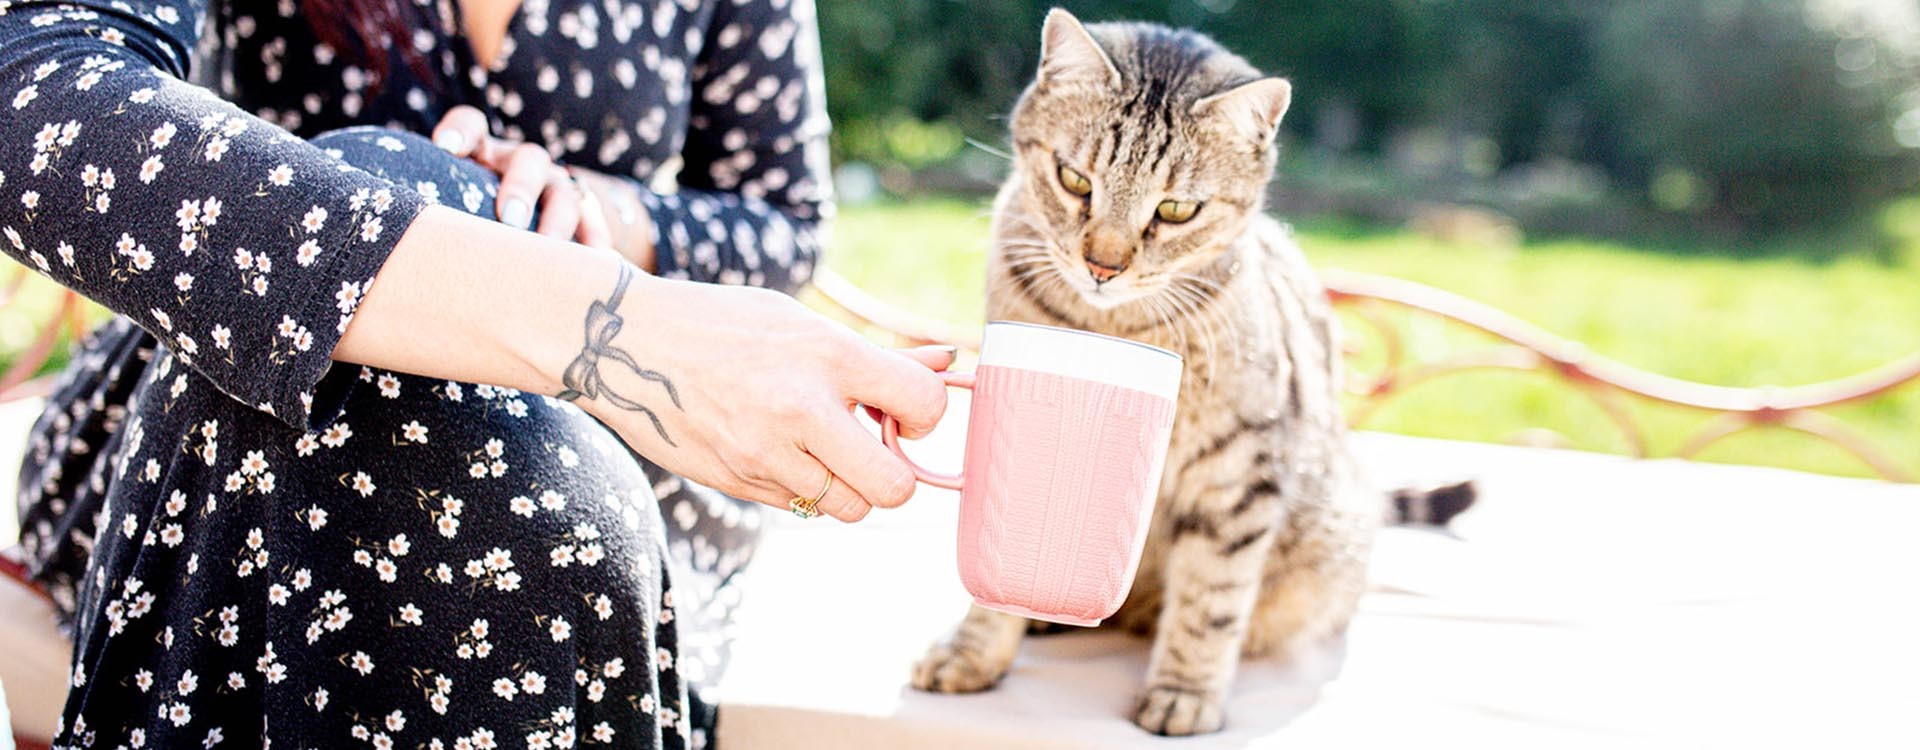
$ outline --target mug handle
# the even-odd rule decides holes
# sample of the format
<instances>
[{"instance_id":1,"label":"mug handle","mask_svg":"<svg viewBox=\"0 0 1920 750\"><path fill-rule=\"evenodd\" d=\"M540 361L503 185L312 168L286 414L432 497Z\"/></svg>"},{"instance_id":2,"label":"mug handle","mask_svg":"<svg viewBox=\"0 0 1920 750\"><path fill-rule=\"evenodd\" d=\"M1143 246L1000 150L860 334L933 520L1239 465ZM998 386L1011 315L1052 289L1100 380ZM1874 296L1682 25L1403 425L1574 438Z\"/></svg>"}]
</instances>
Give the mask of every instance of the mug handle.
<instances>
[{"instance_id":1,"label":"mug handle","mask_svg":"<svg viewBox=\"0 0 1920 750\"><path fill-rule=\"evenodd\" d=\"M883 443L905 462L919 481L933 486L951 490L961 490L963 476L937 473L921 467L906 455L900 445L898 423L891 415L882 414L881 422ZM976 375L972 372L962 372L944 371L938 373L947 386L972 390Z\"/></svg>"}]
</instances>

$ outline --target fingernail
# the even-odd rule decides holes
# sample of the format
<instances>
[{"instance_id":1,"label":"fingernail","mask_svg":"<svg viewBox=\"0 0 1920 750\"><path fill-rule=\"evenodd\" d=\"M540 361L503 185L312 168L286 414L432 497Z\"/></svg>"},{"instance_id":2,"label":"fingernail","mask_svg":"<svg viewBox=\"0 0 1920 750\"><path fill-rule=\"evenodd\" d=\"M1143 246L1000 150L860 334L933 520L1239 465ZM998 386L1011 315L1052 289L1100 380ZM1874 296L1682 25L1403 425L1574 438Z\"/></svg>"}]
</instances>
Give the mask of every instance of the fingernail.
<instances>
[{"instance_id":1,"label":"fingernail","mask_svg":"<svg viewBox=\"0 0 1920 750\"><path fill-rule=\"evenodd\" d=\"M525 201L518 198L512 198L503 202L500 214L502 222L517 229L527 229L530 221L530 210Z\"/></svg>"},{"instance_id":2,"label":"fingernail","mask_svg":"<svg viewBox=\"0 0 1920 750\"><path fill-rule=\"evenodd\" d=\"M948 355L948 361L951 362L957 359L958 347L951 345L937 347Z\"/></svg>"},{"instance_id":3,"label":"fingernail","mask_svg":"<svg viewBox=\"0 0 1920 750\"><path fill-rule=\"evenodd\" d=\"M446 129L434 135L434 142L437 146L450 153L459 153L465 144L464 134L452 129Z\"/></svg>"}]
</instances>

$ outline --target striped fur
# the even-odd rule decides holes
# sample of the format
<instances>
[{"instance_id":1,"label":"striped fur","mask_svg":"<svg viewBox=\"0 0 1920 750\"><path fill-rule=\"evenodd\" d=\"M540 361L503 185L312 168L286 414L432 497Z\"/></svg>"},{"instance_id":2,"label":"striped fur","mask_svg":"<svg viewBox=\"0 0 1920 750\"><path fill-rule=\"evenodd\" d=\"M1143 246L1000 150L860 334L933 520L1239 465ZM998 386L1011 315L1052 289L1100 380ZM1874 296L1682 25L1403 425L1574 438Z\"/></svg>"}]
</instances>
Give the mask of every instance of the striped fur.
<instances>
[{"instance_id":1,"label":"striped fur","mask_svg":"<svg viewBox=\"0 0 1920 750\"><path fill-rule=\"evenodd\" d=\"M1075 327L1139 340L1182 352L1187 361L1172 444L1146 551L1128 601L1108 623L1155 635L1150 664L1134 721L1155 734L1184 735L1216 731L1224 720L1222 707L1241 655L1276 655L1342 631L1363 591L1367 553L1386 506L1384 496L1363 486L1349 456L1339 401L1338 332L1322 288L1285 229L1260 211L1274 159L1273 132L1285 107L1286 88L1198 34L1142 24L1082 25L1058 9L1048 19L1040 74L1012 112L1013 172L997 198L988 290L990 318ZM1029 624L1020 618L975 607L947 642L937 645L915 669L914 684L921 689L960 693L986 689L1004 675ZM1155 220L1156 206L1165 199L1201 201L1191 221L1177 224ZM1083 198L1061 184L1062 163L1090 178L1094 190ZM1125 270L1097 285L1089 262Z\"/></svg>"}]
</instances>

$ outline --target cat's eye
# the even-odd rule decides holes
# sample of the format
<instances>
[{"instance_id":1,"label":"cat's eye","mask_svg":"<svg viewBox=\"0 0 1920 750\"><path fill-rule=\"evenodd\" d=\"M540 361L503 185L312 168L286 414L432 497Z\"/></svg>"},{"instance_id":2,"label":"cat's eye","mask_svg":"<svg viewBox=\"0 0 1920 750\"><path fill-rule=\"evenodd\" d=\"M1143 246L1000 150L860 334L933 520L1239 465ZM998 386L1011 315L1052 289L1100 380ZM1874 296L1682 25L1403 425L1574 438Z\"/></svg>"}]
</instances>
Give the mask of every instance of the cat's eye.
<instances>
[{"instance_id":1,"label":"cat's eye","mask_svg":"<svg viewBox=\"0 0 1920 750\"><path fill-rule=\"evenodd\" d=\"M1062 186L1073 194L1084 197L1091 194L1093 187L1089 179L1077 170L1065 165L1060 165L1058 175Z\"/></svg>"},{"instance_id":2,"label":"cat's eye","mask_svg":"<svg viewBox=\"0 0 1920 750\"><path fill-rule=\"evenodd\" d=\"M1193 218L1200 206L1200 202L1190 201L1166 200L1157 205L1156 217L1163 222L1176 224L1186 222Z\"/></svg>"}]
</instances>

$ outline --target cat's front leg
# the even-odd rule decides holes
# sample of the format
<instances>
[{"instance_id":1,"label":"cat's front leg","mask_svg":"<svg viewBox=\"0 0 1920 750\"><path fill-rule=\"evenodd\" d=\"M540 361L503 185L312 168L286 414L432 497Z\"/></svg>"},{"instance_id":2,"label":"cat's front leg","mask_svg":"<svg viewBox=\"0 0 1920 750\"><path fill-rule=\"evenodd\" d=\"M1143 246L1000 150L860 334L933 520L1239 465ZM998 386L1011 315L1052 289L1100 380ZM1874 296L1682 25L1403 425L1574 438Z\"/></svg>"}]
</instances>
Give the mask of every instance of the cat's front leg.
<instances>
[{"instance_id":1,"label":"cat's front leg","mask_svg":"<svg viewBox=\"0 0 1920 750\"><path fill-rule=\"evenodd\" d=\"M1206 502L1175 517L1164 570L1164 595L1144 691L1133 717L1138 726L1156 734L1178 736L1217 732L1224 723L1224 708L1257 597L1264 564L1270 550L1274 525L1269 512L1276 499L1249 495L1252 499L1227 497L1230 507L1210 508ZM1273 485L1259 482L1248 493Z\"/></svg>"},{"instance_id":2,"label":"cat's front leg","mask_svg":"<svg viewBox=\"0 0 1920 750\"><path fill-rule=\"evenodd\" d=\"M1028 626L1025 618L984 608L976 604L971 607L967 615L947 640L932 647L914 668L912 683L915 688L925 691L948 693L967 693L985 690L997 683L1007 672Z\"/></svg>"}]
</instances>

